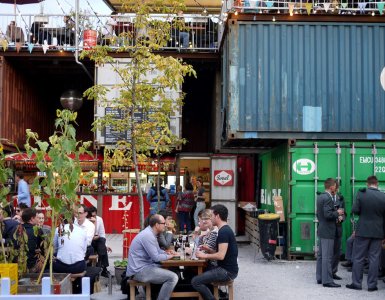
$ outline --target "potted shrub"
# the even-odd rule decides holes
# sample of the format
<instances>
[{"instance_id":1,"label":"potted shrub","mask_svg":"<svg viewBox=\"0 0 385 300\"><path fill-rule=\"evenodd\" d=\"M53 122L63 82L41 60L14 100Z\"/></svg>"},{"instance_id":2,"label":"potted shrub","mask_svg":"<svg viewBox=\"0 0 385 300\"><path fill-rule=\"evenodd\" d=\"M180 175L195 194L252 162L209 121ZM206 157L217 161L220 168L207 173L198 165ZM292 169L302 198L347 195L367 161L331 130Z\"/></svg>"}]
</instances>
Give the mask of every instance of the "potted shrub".
<instances>
[{"instance_id":1,"label":"potted shrub","mask_svg":"<svg viewBox=\"0 0 385 300\"><path fill-rule=\"evenodd\" d=\"M53 276L52 262L53 258L53 244L55 229L61 222L63 218L67 218L72 217L74 206L80 202L76 193L80 183L79 181L81 170L79 156L85 153L92 154L87 150L92 142L80 142L76 140L76 130L73 124L76 124L77 113L66 109L56 111L57 118L55 122L56 129L48 141L41 141L37 133L33 132L29 129L26 130L27 138L25 146L26 151L29 157L33 157L40 172L45 172L46 176L41 182L37 176L31 186L31 190L34 195L40 195L43 188L45 200L50 208L50 218L52 222L52 230L47 239L47 249L44 259L42 269L37 279L39 285L46 265L48 265L52 285L54 283ZM87 174L84 178L88 179L92 174Z\"/></svg>"},{"instance_id":2,"label":"potted shrub","mask_svg":"<svg viewBox=\"0 0 385 300\"><path fill-rule=\"evenodd\" d=\"M126 260L116 260L114 261L115 273L116 281L119 286L120 284L122 279L122 275L124 271L125 273L128 263L128 261Z\"/></svg>"}]
</instances>

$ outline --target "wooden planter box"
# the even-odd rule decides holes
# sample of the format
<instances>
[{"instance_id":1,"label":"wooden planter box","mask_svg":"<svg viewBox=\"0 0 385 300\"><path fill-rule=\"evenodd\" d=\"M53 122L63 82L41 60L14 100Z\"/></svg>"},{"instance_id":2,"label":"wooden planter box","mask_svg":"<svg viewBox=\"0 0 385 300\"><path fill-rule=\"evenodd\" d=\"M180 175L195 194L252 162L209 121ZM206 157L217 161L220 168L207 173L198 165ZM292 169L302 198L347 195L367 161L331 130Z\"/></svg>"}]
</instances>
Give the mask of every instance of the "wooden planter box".
<instances>
[{"instance_id":1,"label":"wooden planter box","mask_svg":"<svg viewBox=\"0 0 385 300\"><path fill-rule=\"evenodd\" d=\"M53 273L54 283L51 287L51 294L72 294L72 283L70 279L70 274L60 273ZM34 274L26 274L22 277L31 279L31 283L21 285L19 282L18 289L18 294L42 294L42 284L36 284L39 274ZM49 277L49 273L45 273L42 277Z\"/></svg>"}]
</instances>

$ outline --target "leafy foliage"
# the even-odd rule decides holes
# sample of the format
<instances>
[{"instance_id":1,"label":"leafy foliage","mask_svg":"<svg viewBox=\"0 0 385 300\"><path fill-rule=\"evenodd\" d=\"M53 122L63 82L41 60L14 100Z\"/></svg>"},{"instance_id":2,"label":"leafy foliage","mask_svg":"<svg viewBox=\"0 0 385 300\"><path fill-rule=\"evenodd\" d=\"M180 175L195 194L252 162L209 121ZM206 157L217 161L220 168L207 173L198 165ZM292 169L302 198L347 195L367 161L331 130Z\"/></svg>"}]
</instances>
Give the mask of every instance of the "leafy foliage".
<instances>
[{"instance_id":1,"label":"leafy foliage","mask_svg":"<svg viewBox=\"0 0 385 300\"><path fill-rule=\"evenodd\" d=\"M60 223L62 218L72 218L74 205L79 202L76 192L79 182L81 171L79 156L86 153L93 155L88 150L92 142L82 142L76 140L76 130L73 124L76 123L77 113L66 110L57 110L57 118L55 122L56 131L49 137L49 141L43 141L39 140L38 134L28 129L26 130L27 138L25 148L29 157L34 157L37 167L41 172L45 172L46 177L41 181L36 177L32 185L31 189L35 195L44 193L51 210L52 229L56 228ZM49 258L51 259L50 264L50 272L52 281L52 265L54 230L52 230L51 235L48 240L48 251L43 269ZM90 179L91 173L84 177Z\"/></svg>"},{"instance_id":2,"label":"leafy foliage","mask_svg":"<svg viewBox=\"0 0 385 300\"><path fill-rule=\"evenodd\" d=\"M119 109L123 117L119 119L114 118L110 115L98 118L94 123L94 130L98 129L102 130L109 126L122 133L129 132L131 138L127 140L120 140L113 149L105 149L105 159L109 160L114 166L133 165L135 169L136 179L140 201L140 218L142 226L144 222L143 199L139 177L138 164L153 154L159 156L170 151L176 146L186 142L171 132L170 125L171 117L180 113L183 102L184 94L180 92L184 77L190 75L196 75L191 65L186 64L180 59L169 56L160 55L158 51L167 44L170 38L170 21L184 6L184 1L177 0L132 1L122 0L122 9L136 14L135 23L135 32L125 32L120 35L119 39L134 41L133 43L122 43L118 51L124 51L129 53L130 59L128 63L120 64L114 60L110 54L108 46L99 46L87 51L82 52L82 57L88 57L98 65L110 64L121 80L112 89L118 90L118 96L111 100L106 97L111 90L96 84L83 94L90 99L97 100L99 106L112 106ZM164 14L165 18L161 20L151 18L150 13ZM184 23L176 21L176 28L183 30ZM139 119L135 117L141 113L146 117Z\"/></svg>"}]
</instances>

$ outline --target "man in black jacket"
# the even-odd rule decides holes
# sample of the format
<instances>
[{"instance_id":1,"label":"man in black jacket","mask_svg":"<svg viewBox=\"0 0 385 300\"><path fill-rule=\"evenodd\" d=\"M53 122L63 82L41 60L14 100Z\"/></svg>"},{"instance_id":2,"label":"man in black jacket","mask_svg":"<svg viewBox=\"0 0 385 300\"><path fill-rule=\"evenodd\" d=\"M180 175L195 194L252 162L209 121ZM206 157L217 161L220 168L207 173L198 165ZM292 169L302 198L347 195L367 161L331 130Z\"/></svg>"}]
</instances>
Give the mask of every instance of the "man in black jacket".
<instances>
[{"instance_id":1,"label":"man in black jacket","mask_svg":"<svg viewBox=\"0 0 385 300\"><path fill-rule=\"evenodd\" d=\"M335 235L336 237L336 222L339 216L343 215L343 210L335 208L332 198L332 193L334 193L336 189L336 182L334 178L329 178L324 181L325 192L321 194L317 197L317 210L318 228L317 233L319 240L319 246L317 255L316 278L318 284L323 284L324 287L329 287L333 288L337 287L341 287L341 285L334 283L332 272L332 263Z\"/></svg>"},{"instance_id":2,"label":"man in black jacket","mask_svg":"<svg viewBox=\"0 0 385 300\"><path fill-rule=\"evenodd\" d=\"M381 242L384 238L385 212L385 194L378 190L378 180L375 175L367 178L367 188L359 190L352 208L352 213L359 215L359 219L356 230L355 241L353 247L353 258L352 283L345 286L351 289L362 290L363 266L365 258L368 257L369 267L367 282L368 286L368 291L377 291L377 287L379 260L381 252Z\"/></svg>"},{"instance_id":3,"label":"man in black jacket","mask_svg":"<svg viewBox=\"0 0 385 300\"><path fill-rule=\"evenodd\" d=\"M332 193L332 197L334 206L337 209L343 209L344 213L343 215L338 217L336 221L336 234L334 242L334 252L332 262L332 267L333 279L337 280L341 280L342 278L337 275L338 267L340 259L341 251L341 242L342 238L343 230L342 224L345 219L345 203L343 195L342 195L338 192L339 188L339 185L337 181L337 185L334 193Z\"/></svg>"}]
</instances>

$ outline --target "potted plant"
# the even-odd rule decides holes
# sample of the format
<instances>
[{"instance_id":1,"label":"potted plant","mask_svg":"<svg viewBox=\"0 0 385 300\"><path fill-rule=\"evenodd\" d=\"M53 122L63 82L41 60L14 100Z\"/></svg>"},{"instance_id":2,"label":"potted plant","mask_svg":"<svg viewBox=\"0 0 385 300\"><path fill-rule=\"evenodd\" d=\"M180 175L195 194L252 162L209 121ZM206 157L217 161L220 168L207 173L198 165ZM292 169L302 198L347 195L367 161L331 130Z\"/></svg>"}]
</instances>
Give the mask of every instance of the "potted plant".
<instances>
[{"instance_id":1,"label":"potted plant","mask_svg":"<svg viewBox=\"0 0 385 300\"><path fill-rule=\"evenodd\" d=\"M126 270L128 263L128 261L126 260L116 260L114 261L115 273L116 281L119 286L120 284L122 279L122 275Z\"/></svg>"},{"instance_id":2,"label":"potted plant","mask_svg":"<svg viewBox=\"0 0 385 300\"><path fill-rule=\"evenodd\" d=\"M85 153L92 154L87 150L92 142L80 142L76 140L76 130L73 124L76 123L77 113L66 109L56 111L57 118L55 122L56 131L49 138L49 142L40 140L37 133L33 132L29 129L26 130L27 138L25 148L29 157L33 157L40 172L44 172L46 176L42 181L37 176L31 186L31 190L34 195L39 195L43 196L50 209L50 216L53 229L47 239L47 250L45 255L41 273L38 277L37 282L39 285L46 265L48 265L52 285L54 283L53 278L52 259L53 261L53 245L55 229L61 222L63 218L68 218L72 217L74 206L78 204L79 200L76 192L80 183L79 180L81 171L79 156ZM84 178L88 179L92 174L87 174ZM43 188L44 195L41 195Z\"/></svg>"}]
</instances>

